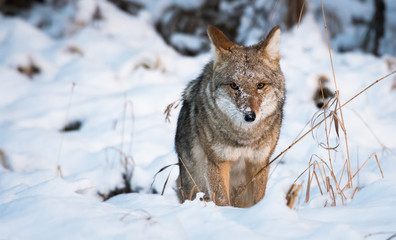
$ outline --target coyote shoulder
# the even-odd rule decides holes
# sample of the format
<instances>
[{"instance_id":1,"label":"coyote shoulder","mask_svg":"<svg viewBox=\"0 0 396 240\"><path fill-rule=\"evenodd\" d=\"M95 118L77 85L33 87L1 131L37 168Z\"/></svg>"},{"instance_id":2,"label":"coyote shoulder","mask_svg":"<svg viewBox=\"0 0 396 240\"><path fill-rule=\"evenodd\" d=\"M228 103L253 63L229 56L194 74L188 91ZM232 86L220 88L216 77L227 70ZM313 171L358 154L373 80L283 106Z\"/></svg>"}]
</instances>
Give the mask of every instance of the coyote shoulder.
<instances>
[{"instance_id":1,"label":"coyote shoulder","mask_svg":"<svg viewBox=\"0 0 396 240\"><path fill-rule=\"evenodd\" d=\"M282 111L285 95L284 77L280 68L279 59L280 27L275 27L271 30L266 39L253 46L246 47L232 43L219 29L213 26L208 26L208 32L214 51L214 59L207 64L199 77L188 84L183 94L183 104L178 119L175 141L176 152L179 158L180 174L178 180L178 195L182 202L195 197L197 192L205 192L205 198L223 206L228 205L239 207L249 207L255 204L264 197L268 175L269 167L253 181L242 194L238 191L243 186L261 169L268 163L278 141L282 118Z\"/></svg>"}]
</instances>

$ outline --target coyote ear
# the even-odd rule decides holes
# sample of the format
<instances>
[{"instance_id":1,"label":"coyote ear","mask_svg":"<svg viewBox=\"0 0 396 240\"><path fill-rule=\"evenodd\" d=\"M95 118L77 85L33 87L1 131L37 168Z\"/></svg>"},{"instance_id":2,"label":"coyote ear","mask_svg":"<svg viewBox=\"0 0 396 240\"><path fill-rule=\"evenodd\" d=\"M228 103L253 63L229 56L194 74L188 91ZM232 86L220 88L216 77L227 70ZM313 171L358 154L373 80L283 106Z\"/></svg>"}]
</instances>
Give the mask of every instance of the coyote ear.
<instances>
[{"instance_id":1,"label":"coyote ear","mask_svg":"<svg viewBox=\"0 0 396 240\"><path fill-rule=\"evenodd\" d=\"M211 42L215 49L216 53L216 60L217 60L221 59L224 55L225 54L231 51L231 49L234 45L224 34L222 31L215 27L211 25L209 25L207 31L209 37Z\"/></svg>"},{"instance_id":2,"label":"coyote ear","mask_svg":"<svg viewBox=\"0 0 396 240\"><path fill-rule=\"evenodd\" d=\"M272 61L279 61L280 57L279 49L280 41L281 31L279 26L275 26L270 32L265 40L258 44L258 47L259 51L263 52L267 58L268 58Z\"/></svg>"}]
</instances>

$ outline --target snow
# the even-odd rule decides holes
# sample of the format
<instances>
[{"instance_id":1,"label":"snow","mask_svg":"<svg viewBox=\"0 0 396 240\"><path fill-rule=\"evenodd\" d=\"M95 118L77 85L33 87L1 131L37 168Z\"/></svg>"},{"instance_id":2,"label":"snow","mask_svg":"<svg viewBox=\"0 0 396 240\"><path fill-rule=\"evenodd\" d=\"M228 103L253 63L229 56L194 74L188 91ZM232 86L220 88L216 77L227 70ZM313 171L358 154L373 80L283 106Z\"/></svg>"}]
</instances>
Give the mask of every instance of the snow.
<instances>
[{"instance_id":1,"label":"snow","mask_svg":"<svg viewBox=\"0 0 396 240\"><path fill-rule=\"evenodd\" d=\"M336 206L330 207L332 200L326 191L322 197L316 181L312 181L309 202L304 202L307 187L308 171L299 178L314 154L328 160L328 152L317 145L326 141L323 127L306 136L271 166L271 171L265 199L249 209L216 206L212 203L195 200L179 204L174 189L179 170L173 165L157 175L154 182L153 176L163 167L178 162L173 146L178 110L173 110L168 124L163 113L167 105L179 99L186 84L198 75L210 57L210 52L192 58L181 56L165 43L155 31L152 22L157 16L146 10L135 16L126 15L108 2L91 0L69 5L55 14L48 8L36 7L30 16L24 18L0 16L0 239L242 239L386 239L396 234L396 115L396 91L392 89L395 79L394 75L381 81L343 108L353 174L374 152L378 156L384 179L374 157L369 160L353 180L354 189L345 189L346 200L343 205L340 196L336 195ZM274 157L293 143L295 139L310 128L310 122L317 109L312 99L319 75L326 75L330 81L328 87L335 92L330 60L322 23L316 21L313 13L307 13L299 27L282 33L281 46L281 64L286 80L287 94L281 135ZM376 80L395 70L388 66L387 61L393 56L377 57L359 52L340 53L332 50L335 73L342 104ZM340 186L346 185L346 173L342 171L346 154L344 138L341 129L339 141L333 132L330 137L331 145L339 144L338 152L330 152L337 180L344 174ZM120 194L104 202L99 195L123 186L122 173L132 173L132 189L140 193ZM292 210L286 206L286 194L296 178L303 186ZM27 66L33 62L42 70L30 78L16 70L21 66ZM83 122L79 131L60 132L66 124L77 120ZM203 1L189 4L179 1L162 2L162 7L173 2L192 9ZM96 4L101 8L103 20L91 20ZM59 26L35 27L43 19L57 22ZM169 174L169 181L163 196L152 193L151 186L160 193ZM251 33L249 39L258 38L260 34ZM148 10L154 9L154 1L150 1Z\"/></svg>"},{"instance_id":2,"label":"snow","mask_svg":"<svg viewBox=\"0 0 396 240\"><path fill-rule=\"evenodd\" d=\"M173 34L171 38L171 43L175 45L180 47L182 49L190 49L196 51L200 49L202 45L202 44L199 38L190 35L178 33L177 34Z\"/></svg>"}]
</instances>

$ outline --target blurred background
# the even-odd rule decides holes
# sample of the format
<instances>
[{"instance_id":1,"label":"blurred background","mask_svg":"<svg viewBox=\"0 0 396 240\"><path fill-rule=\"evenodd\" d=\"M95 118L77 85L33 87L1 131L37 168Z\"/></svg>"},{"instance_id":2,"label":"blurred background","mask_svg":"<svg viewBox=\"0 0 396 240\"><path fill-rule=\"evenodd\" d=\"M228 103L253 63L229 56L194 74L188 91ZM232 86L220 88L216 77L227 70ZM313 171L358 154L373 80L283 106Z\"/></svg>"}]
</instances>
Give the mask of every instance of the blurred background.
<instances>
[{"instance_id":1,"label":"blurred background","mask_svg":"<svg viewBox=\"0 0 396 240\"><path fill-rule=\"evenodd\" d=\"M323 21L321 1L317 0L306 1L302 0L204 0L189 1L176 0L108 0L126 14L135 15L148 10L152 15L152 23L157 31L166 42L182 54L192 56L209 50L209 45L205 30L209 24L216 25L225 32L230 39L241 44L252 44L259 38L263 38L265 33L269 31L269 26L278 25L286 31L294 27L304 16L308 9L313 13L315 19L319 22ZM379 56L385 54L395 54L396 48L396 16L396 4L391 0L352 0L348 1L336 0L323 2L333 49L343 52L359 50ZM0 11L6 16L16 16L28 19L53 37L60 37L72 35L85 25L103 19L102 10L98 4L93 8L88 6L95 5L95 1L57 0L0 0ZM66 13L58 17L59 12Z\"/></svg>"}]
</instances>

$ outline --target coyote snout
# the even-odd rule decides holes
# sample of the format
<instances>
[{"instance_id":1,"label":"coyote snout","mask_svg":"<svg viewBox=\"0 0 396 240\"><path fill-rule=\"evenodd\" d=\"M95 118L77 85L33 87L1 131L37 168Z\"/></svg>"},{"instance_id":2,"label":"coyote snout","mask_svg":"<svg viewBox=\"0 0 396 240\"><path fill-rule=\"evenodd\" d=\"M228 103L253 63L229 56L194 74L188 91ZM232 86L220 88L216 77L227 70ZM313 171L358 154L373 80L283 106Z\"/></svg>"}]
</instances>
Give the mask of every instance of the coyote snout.
<instances>
[{"instance_id":1,"label":"coyote snout","mask_svg":"<svg viewBox=\"0 0 396 240\"><path fill-rule=\"evenodd\" d=\"M265 40L253 46L245 47L233 43L217 28L210 26L207 31L214 50L214 59L206 65L201 75L189 83L183 94L183 105L179 115L175 141L176 150L180 160L179 197L182 202L194 198L198 191L204 192L206 199L214 201L218 205L230 205L238 207L248 207L253 205L264 198L269 168L254 179L245 192L239 193L239 189L251 179L269 162L269 158L273 152L278 140L282 118L282 111L285 93L284 84L284 78L279 65L279 54L280 32L279 27L274 27Z\"/></svg>"},{"instance_id":2,"label":"coyote snout","mask_svg":"<svg viewBox=\"0 0 396 240\"><path fill-rule=\"evenodd\" d=\"M256 115L255 112L251 111L247 111L246 113L245 111L244 118L246 122L252 122L256 119Z\"/></svg>"}]
</instances>

